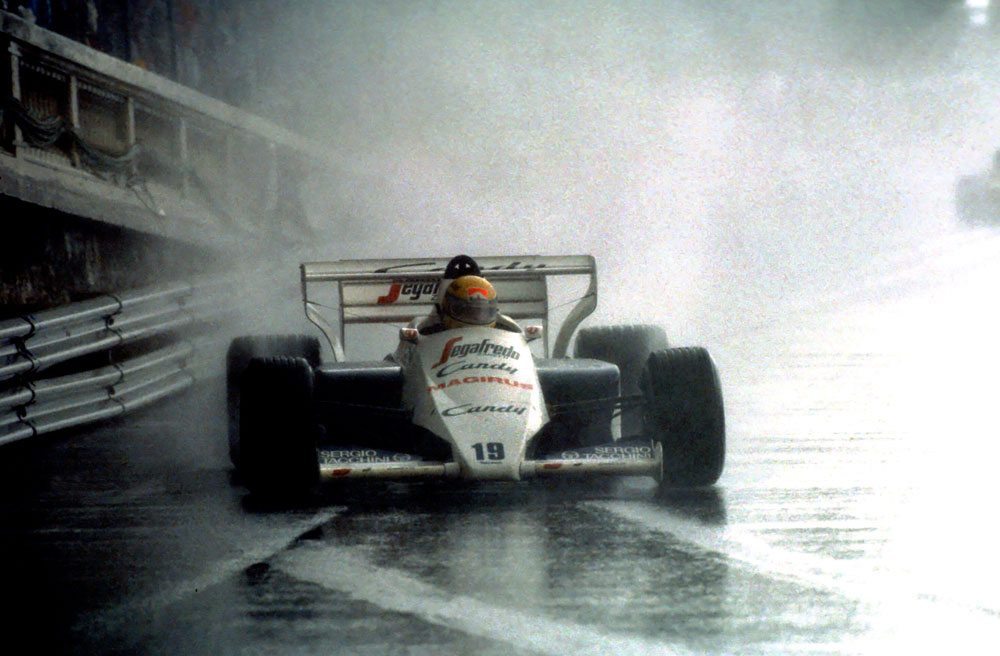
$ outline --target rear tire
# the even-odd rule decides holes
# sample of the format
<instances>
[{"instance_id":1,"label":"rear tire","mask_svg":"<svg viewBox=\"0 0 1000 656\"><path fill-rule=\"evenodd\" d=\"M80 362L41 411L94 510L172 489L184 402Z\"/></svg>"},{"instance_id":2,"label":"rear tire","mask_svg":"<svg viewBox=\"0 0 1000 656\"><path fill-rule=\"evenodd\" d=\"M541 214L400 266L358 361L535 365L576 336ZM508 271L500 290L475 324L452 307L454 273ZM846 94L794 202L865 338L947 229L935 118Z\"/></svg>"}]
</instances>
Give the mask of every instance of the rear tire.
<instances>
[{"instance_id":1,"label":"rear tire","mask_svg":"<svg viewBox=\"0 0 1000 656\"><path fill-rule=\"evenodd\" d=\"M642 375L640 384L646 399L645 435L663 445L663 461L661 488L696 487L714 485L723 471L725 455L725 422L721 388L716 368L708 352L701 347L686 347L657 351L651 354Z\"/></svg>"},{"instance_id":2,"label":"rear tire","mask_svg":"<svg viewBox=\"0 0 1000 656\"><path fill-rule=\"evenodd\" d=\"M320 344L317 338L304 335L271 335L269 336L243 336L233 339L227 353L227 404L229 452L231 461L237 470L241 470L240 439L240 399L241 379L251 359L256 358L283 356L304 358L314 368L320 365Z\"/></svg>"},{"instance_id":3,"label":"rear tire","mask_svg":"<svg viewBox=\"0 0 1000 656\"><path fill-rule=\"evenodd\" d=\"M319 467L317 448L318 425L315 420L313 405L313 370L304 358L275 357L251 360L244 373L241 393L239 446L241 454L243 482L255 497L270 500L289 500L305 496L318 483Z\"/></svg>"},{"instance_id":4,"label":"rear tire","mask_svg":"<svg viewBox=\"0 0 1000 656\"><path fill-rule=\"evenodd\" d=\"M614 364L619 367L621 395L640 395L640 379L650 353L667 348L668 344L666 333L660 326L638 324L633 325L599 326L582 329L577 336L574 352L575 357L595 359ZM638 435L642 432L642 415L640 410L629 410L622 413L621 420L621 432L623 437Z\"/></svg>"}]
</instances>

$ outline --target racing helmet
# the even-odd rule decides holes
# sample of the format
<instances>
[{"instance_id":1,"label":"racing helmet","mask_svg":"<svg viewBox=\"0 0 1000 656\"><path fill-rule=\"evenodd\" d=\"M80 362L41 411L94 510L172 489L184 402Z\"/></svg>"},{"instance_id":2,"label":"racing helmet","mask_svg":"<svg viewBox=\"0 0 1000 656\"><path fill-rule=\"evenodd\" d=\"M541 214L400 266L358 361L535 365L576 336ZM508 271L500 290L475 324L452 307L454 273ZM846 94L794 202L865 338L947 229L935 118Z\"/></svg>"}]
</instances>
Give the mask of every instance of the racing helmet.
<instances>
[{"instance_id":1,"label":"racing helmet","mask_svg":"<svg viewBox=\"0 0 1000 656\"><path fill-rule=\"evenodd\" d=\"M447 289L453 281L465 275L482 276L481 270L478 264L472 257L463 254L453 257L446 266L445 272L441 279L435 301L435 306L439 315L443 317L442 307Z\"/></svg>"},{"instance_id":2,"label":"racing helmet","mask_svg":"<svg viewBox=\"0 0 1000 656\"><path fill-rule=\"evenodd\" d=\"M496 292L491 282L477 275L464 275L451 282L447 288L441 306L443 324L448 329L471 326L494 327L499 313Z\"/></svg>"},{"instance_id":3,"label":"racing helmet","mask_svg":"<svg viewBox=\"0 0 1000 656\"><path fill-rule=\"evenodd\" d=\"M479 265L473 258L467 255L459 255L452 258L446 267L445 271L444 278L453 280L465 275L470 275L481 276L481 271Z\"/></svg>"}]
</instances>

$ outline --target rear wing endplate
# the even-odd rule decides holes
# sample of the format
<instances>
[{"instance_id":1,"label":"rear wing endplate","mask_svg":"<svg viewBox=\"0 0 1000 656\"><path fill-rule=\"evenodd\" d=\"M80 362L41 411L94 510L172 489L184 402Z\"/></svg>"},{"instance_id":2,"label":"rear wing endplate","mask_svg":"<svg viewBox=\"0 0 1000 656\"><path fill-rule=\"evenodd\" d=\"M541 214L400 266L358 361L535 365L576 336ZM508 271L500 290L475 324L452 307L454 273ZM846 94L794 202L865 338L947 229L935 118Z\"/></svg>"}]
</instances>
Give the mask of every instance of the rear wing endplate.
<instances>
[{"instance_id":1,"label":"rear wing endplate","mask_svg":"<svg viewBox=\"0 0 1000 656\"><path fill-rule=\"evenodd\" d=\"M302 293L306 316L326 335L337 361L343 361L345 328L346 324L405 323L417 317L428 315L433 310L439 282L451 257L419 259L382 259L309 262L301 264ZM571 337L581 322L597 308L596 262L591 255L566 256L493 256L476 258L486 278L496 287L502 313L514 319L541 319L547 327L549 319L549 302L546 281L549 276L589 276L589 289L568 314L552 347L552 357L565 357ZM338 328L319 310L322 306L310 299L310 286L318 283L336 283L338 294Z\"/></svg>"}]
</instances>

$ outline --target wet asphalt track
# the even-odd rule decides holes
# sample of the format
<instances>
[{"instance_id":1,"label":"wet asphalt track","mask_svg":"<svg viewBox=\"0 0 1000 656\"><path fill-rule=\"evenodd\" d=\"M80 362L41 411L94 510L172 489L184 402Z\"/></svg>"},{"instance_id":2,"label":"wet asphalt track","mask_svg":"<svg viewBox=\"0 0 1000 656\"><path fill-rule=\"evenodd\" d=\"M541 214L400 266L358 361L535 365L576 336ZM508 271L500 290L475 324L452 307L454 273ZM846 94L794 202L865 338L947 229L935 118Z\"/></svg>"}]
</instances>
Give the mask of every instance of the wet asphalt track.
<instances>
[{"instance_id":1,"label":"wet asphalt track","mask_svg":"<svg viewBox=\"0 0 1000 656\"><path fill-rule=\"evenodd\" d=\"M965 231L890 257L850 292L727 339L715 352L726 396L731 445L727 469L718 488L661 496L644 480L595 485L392 485L332 495L293 512L256 507L230 479L222 454L221 425L185 426L176 415L194 416L217 401L201 393L95 432L57 437L3 451L0 516L6 639L27 638L34 653L288 654L993 654L1000 641L1000 567L996 565L997 373L1000 366L999 232Z\"/></svg>"}]
</instances>

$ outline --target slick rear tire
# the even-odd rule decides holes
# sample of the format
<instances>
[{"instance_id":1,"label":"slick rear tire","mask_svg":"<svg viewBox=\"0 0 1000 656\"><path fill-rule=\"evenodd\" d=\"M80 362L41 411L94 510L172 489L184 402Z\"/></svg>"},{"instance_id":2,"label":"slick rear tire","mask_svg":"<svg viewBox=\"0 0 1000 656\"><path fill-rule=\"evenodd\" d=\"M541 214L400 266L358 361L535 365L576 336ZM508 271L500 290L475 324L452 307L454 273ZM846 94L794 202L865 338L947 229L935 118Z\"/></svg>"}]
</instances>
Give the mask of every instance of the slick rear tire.
<instances>
[{"instance_id":1,"label":"slick rear tire","mask_svg":"<svg viewBox=\"0 0 1000 656\"><path fill-rule=\"evenodd\" d=\"M233 339L227 353L227 405L229 454L232 463L239 471L241 467L240 440L240 393L242 376L250 361L255 358L282 356L304 358L314 368L320 365L320 343L317 338L305 335L270 335L268 336L243 336Z\"/></svg>"},{"instance_id":2,"label":"slick rear tire","mask_svg":"<svg viewBox=\"0 0 1000 656\"><path fill-rule=\"evenodd\" d=\"M291 500L307 495L318 481L319 469L317 446L318 426L315 420L313 404L313 369L305 358L274 357L251 360L244 373L241 392L239 445L242 464L241 473L243 482L255 497L267 500Z\"/></svg>"},{"instance_id":3,"label":"slick rear tire","mask_svg":"<svg viewBox=\"0 0 1000 656\"><path fill-rule=\"evenodd\" d=\"M640 383L645 399L645 435L663 445L663 461L661 488L698 487L714 485L723 471L725 455L725 422L721 387L715 365L707 351L699 347L686 347L657 351L651 354L642 375Z\"/></svg>"},{"instance_id":4,"label":"slick rear tire","mask_svg":"<svg viewBox=\"0 0 1000 656\"><path fill-rule=\"evenodd\" d=\"M586 358L600 360L614 364L619 368L621 395L636 395L641 393L639 384L643 369L650 354L654 351L668 348L667 334L660 326L637 324L589 327L580 330L576 339L574 354L576 358ZM622 436L632 436L640 434L642 427L641 411L630 411L622 412L621 427Z\"/></svg>"}]
</instances>

